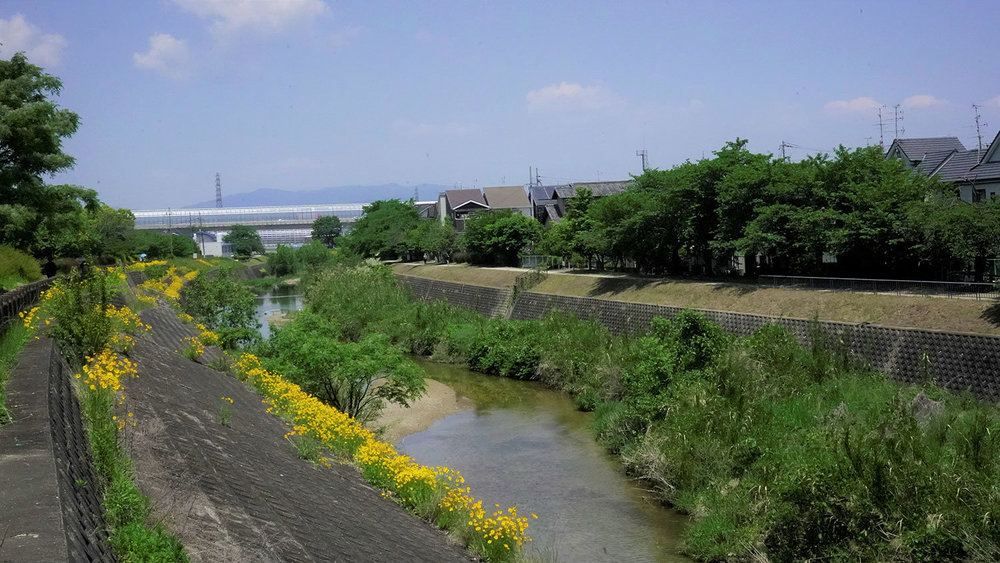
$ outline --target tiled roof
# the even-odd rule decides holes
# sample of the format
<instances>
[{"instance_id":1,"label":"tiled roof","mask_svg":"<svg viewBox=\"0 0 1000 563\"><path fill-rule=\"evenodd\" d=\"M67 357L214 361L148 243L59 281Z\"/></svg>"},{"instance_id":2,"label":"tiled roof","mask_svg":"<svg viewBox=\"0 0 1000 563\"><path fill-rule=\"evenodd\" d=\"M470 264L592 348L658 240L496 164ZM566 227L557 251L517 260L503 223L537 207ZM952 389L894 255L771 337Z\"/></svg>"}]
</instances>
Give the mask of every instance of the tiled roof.
<instances>
[{"instance_id":1,"label":"tiled roof","mask_svg":"<svg viewBox=\"0 0 1000 563\"><path fill-rule=\"evenodd\" d=\"M966 180L971 177L970 170L978 164L981 153L977 150L955 152L946 162L937 169L936 173L941 181L948 182L954 182Z\"/></svg>"},{"instance_id":2,"label":"tiled roof","mask_svg":"<svg viewBox=\"0 0 1000 563\"><path fill-rule=\"evenodd\" d=\"M959 151L953 150L949 150L926 154L928 155L918 164L916 168L919 173L926 176L930 176L934 174L938 168L950 158L954 154Z\"/></svg>"},{"instance_id":3,"label":"tiled roof","mask_svg":"<svg viewBox=\"0 0 1000 563\"><path fill-rule=\"evenodd\" d=\"M977 165L968 172L968 179L980 182L988 180L1000 180L1000 162L984 162L984 163Z\"/></svg>"},{"instance_id":4,"label":"tiled roof","mask_svg":"<svg viewBox=\"0 0 1000 563\"><path fill-rule=\"evenodd\" d=\"M505 187L490 187L484 188L485 199L490 207L494 209L510 209L527 208L531 205L522 186L509 186Z\"/></svg>"},{"instance_id":5,"label":"tiled roof","mask_svg":"<svg viewBox=\"0 0 1000 563\"><path fill-rule=\"evenodd\" d=\"M626 181L598 182L583 182L557 187L555 191L557 196L564 199L574 197L576 193L576 188L581 187L589 188L595 197L600 197L617 194L623 192L633 183L630 179Z\"/></svg>"},{"instance_id":6,"label":"tiled roof","mask_svg":"<svg viewBox=\"0 0 1000 563\"><path fill-rule=\"evenodd\" d=\"M957 137L933 137L931 138L923 138L895 139L893 144L898 144L909 160L914 161L922 161L928 154L952 150L963 151L967 150Z\"/></svg>"},{"instance_id":7,"label":"tiled roof","mask_svg":"<svg viewBox=\"0 0 1000 563\"><path fill-rule=\"evenodd\" d=\"M480 204L484 207L489 207L482 193L479 189L461 189L457 190L446 190L445 192L448 204L453 210L463 204L471 201Z\"/></svg>"}]
</instances>

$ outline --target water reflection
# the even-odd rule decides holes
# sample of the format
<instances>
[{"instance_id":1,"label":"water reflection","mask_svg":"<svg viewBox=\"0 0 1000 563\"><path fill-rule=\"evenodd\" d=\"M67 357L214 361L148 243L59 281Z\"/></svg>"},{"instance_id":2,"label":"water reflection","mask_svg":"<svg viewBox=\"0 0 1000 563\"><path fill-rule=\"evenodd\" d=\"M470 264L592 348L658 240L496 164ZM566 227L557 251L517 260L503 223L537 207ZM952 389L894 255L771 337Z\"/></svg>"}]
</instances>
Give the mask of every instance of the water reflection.
<instances>
[{"instance_id":1,"label":"water reflection","mask_svg":"<svg viewBox=\"0 0 1000 563\"><path fill-rule=\"evenodd\" d=\"M617 462L605 453L587 430L591 414L579 412L568 397L538 384L480 375L459 367L421 361L429 377L441 381L472 400L477 408L441 418L425 431L402 438L398 447L424 465L445 465L462 470L477 497L506 506L517 505L524 515L534 511L540 518L531 522L532 547L561 561L685 561L676 549L686 518L644 499L642 488L625 476Z\"/></svg>"},{"instance_id":2,"label":"water reflection","mask_svg":"<svg viewBox=\"0 0 1000 563\"><path fill-rule=\"evenodd\" d=\"M297 286L278 285L256 298L256 317L261 326L260 333L266 340L270 334L268 318L274 315L300 310L303 306L303 298Z\"/></svg>"}]
</instances>

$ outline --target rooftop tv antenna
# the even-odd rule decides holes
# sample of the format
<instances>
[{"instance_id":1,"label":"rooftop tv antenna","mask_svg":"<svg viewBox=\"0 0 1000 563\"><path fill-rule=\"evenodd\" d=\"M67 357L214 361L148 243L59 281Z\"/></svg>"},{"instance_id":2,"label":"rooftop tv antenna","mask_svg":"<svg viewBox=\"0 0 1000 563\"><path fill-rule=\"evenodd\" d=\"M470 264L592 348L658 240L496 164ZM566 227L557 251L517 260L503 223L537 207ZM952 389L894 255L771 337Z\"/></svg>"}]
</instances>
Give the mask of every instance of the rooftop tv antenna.
<instances>
[{"instance_id":1,"label":"rooftop tv antenna","mask_svg":"<svg viewBox=\"0 0 1000 563\"><path fill-rule=\"evenodd\" d=\"M223 207L221 181L220 175L217 171L215 179L216 207L219 208Z\"/></svg>"},{"instance_id":2,"label":"rooftop tv antenna","mask_svg":"<svg viewBox=\"0 0 1000 563\"><path fill-rule=\"evenodd\" d=\"M981 119L980 111L981 106L977 104L972 104L975 114L975 125L977 134L978 144L978 151L980 154L983 148L982 141L982 135L981 131L982 127L988 126L988 123L982 122Z\"/></svg>"},{"instance_id":3,"label":"rooftop tv antenna","mask_svg":"<svg viewBox=\"0 0 1000 563\"><path fill-rule=\"evenodd\" d=\"M905 134L905 130L900 124L903 120L903 112L900 104L897 104L893 107L894 111L894 124L895 138L900 138L900 136Z\"/></svg>"},{"instance_id":4,"label":"rooftop tv antenna","mask_svg":"<svg viewBox=\"0 0 1000 563\"><path fill-rule=\"evenodd\" d=\"M640 150L636 150L635 154L641 158L641 164L643 172L647 171L648 165L647 167L648 152L645 148Z\"/></svg>"}]
</instances>

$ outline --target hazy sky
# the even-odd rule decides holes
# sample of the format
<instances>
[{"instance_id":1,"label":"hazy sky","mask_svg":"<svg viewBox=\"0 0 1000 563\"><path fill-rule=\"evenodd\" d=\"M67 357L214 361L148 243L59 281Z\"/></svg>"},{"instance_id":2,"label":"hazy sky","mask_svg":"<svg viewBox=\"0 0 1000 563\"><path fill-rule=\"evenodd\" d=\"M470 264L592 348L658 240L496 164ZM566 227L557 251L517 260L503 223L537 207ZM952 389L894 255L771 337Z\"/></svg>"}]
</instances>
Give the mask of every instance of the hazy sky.
<instances>
[{"instance_id":1,"label":"hazy sky","mask_svg":"<svg viewBox=\"0 0 1000 563\"><path fill-rule=\"evenodd\" d=\"M333 0L0 0L0 56L19 50L65 82L60 104L80 114L81 129L64 146L78 160L75 169L54 179L96 189L111 205L135 208L179 206L214 198L214 173L222 173L224 193L237 193L264 187L301 190L349 184L436 183L466 187L526 183L529 166L538 166L543 183L624 178L641 170L635 149L647 148L651 166L664 168L709 154L736 137L749 138L751 150L776 153L782 140L805 148L787 151L794 159L841 144L859 146L880 141L875 106L902 104L906 137L954 135L974 147L973 103L980 103L989 141L1000 127L1000 63L995 48L1000 2L571 2L337 2ZM893 139L893 123L888 119L885 138Z\"/></svg>"}]
</instances>

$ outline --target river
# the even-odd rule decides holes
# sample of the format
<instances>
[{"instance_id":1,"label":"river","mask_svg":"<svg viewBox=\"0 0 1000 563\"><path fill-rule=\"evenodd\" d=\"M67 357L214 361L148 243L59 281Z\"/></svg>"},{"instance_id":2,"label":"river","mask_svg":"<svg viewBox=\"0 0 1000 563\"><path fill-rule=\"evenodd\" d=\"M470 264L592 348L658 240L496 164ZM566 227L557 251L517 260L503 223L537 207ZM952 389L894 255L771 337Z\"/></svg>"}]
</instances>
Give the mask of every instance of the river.
<instances>
[{"instance_id":1,"label":"river","mask_svg":"<svg viewBox=\"0 0 1000 563\"><path fill-rule=\"evenodd\" d=\"M257 296L255 317L261 325L260 331L263 338L267 339L270 334L270 329L268 318L277 315L299 310L304 306L300 288L296 285L278 285L262 295Z\"/></svg>"},{"instance_id":2,"label":"river","mask_svg":"<svg viewBox=\"0 0 1000 563\"><path fill-rule=\"evenodd\" d=\"M482 375L461 367L415 358L428 377L449 387L463 410L437 419L425 430L402 437L395 446L425 466L444 465L462 472L476 497L482 499L488 513L494 503L518 507L520 516L529 516L531 543L525 548L553 561L687 561L677 550L687 518L646 499L642 483L628 479L618 462L597 444L588 428L592 415L579 411L567 395L536 383ZM268 335L266 317L302 308L302 300L294 287L280 287L258 298L257 315L263 326L261 334Z\"/></svg>"}]
</instances>

